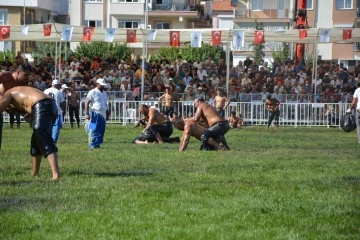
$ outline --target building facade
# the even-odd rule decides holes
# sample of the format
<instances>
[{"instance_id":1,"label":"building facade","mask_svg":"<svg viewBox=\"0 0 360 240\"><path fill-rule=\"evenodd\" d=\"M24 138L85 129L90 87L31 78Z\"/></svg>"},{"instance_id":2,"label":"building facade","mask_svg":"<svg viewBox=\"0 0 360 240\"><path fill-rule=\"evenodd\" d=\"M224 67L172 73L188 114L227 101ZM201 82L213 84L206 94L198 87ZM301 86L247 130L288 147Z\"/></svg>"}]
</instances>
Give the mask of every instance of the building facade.
<instances>
[{"instance_id":1,"label":"building facade","mask_svg":"<svg viewBox=\"0 0 360 240\"><path fill-rule=\"evenodd\" d=\"M49 21L52 16L54 21L62 23L70 23L69 17L68 10L70 0L0 0L0 25L14 25L33 24L44 23ZM14 51L19 51L25 52L25 48L31 45L31 43L20 44L20 42L6 42L0 42L0 52L8 49Z\"/></svg>"},{"instance_id":2,"label":"building facade","mask_svg":"<svg viewBox=\"0 0 360 240\"><path fill-rule=\"evenodd\" d=\"M99 27L110 28L108 27L117 28L168 29L210 28L212 27L211 20L211 10L209 1L203 3L198 0L110 0L72 0L70 7L70 25ZM134 54L141 54L142 48L142 43L131 44L134 50ZM162 45L156 44L149 44L149 54L153 48L157 49ZM145 27L146 6L146 2L148 7L148 22ZM72 49L78 44L73 43Z\"/></svg>"},{"instance_id":3,"label":"building facade","mask_svg":"<svg viewBox=\"0 0 360 240\"><path fill-rule=\"evenodd\" d=\"M255 30L255 19L262 24L265 30L290 29L294 27L293 19L294 17L295 0L239 0L235 6L231 5L232 0L213 0L212 11L214 28L223 28L246 29ZM307 6L308 26L311 28L347 28L360 27L360 12L358 6L360 6L360 0L306 0ZM360 58L360 44L346 43L328 43L328 44L318 44L317 52L323 59L336 61L350 67L354 66ZM251 43L246 43L244 48L237 49L233 49L234 63L253 55ZM267 60L272 61L271 52L280 48L279 43L265 42L265 53ZM313 52L314 46L309 44L306 52L308 57Z\"/></svg>"}]
</instances>

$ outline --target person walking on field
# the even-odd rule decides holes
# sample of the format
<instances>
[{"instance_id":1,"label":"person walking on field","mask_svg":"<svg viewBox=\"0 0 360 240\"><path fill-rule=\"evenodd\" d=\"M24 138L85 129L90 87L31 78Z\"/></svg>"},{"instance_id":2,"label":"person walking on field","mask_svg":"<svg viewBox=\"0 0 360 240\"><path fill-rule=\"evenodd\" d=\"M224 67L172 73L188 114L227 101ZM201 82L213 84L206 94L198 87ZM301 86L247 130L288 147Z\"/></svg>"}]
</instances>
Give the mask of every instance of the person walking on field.
<instances>
[{"instance_id":1,"label":"person walking on field","mask_svg":"<svg viewBox=\"0 0 360 240\"><path fill-rule=\"evenodd\" d=\"M356 116L355 114L357 127L358 142L360 145L360 100L359 102L360 94L360 83L357 84L357 89L355 91L353 96L353 100L351 104L349 109L347 111L348 113L352 111L352 109L356 108Z\"/></svg>"},{"instance_id":2,"label":"person walking on field","mask_svg":"<svg viewBox=\"0 0 360 240\"><path fill-rule=\"evenodd\" d=\"M4 95L0 95L0 113L7 110L21 114L29 122L33 129L33 133L31 139L31 146L30 153L32 157L32 176L38 176L42 157L43 156L48 159L52 172L52 179L54 180L60 178L60 172L58 164L58 156L57 154L58 150L52 137L52 131L53 125L58 116L58 108L54 99L51 98L46 94L35 88L22 86L18 86L6 91Z\"/></svg>"},{"instance_id":3,"label":"person walking on field","mask_svg":"<svg viewBox=\"0 0 360 240\"><path fill-rule=\"evenodd\" d=\"M275 128L276 131L278 128L279 123L280 111L279 109L280 103L276 98L272 98L272 96L270 95L268 95L266 100L265 103L265 109L269 111L270 111L268 122L266 130L268 130L273 120L274 120Z\"/></svg>"},{"instance_id":4,"label":"person walking on field","mask_svg":"<svg viewBox=\"0 0 360 240\"><path fill-rule=\"evenodd\" d=\"M104 90L107 85L104 79L100 78L96 80L97 86L88 93L86 98L85 105L85 119L90 120L87 131L89 136L89 146L91 149L100 148L100 146L103 142L104 135L106 126L106 121L107 99L107 94Z\"/></svg>"},{"instance_id":5,"label":"person walking on field","mask_svg":"<svg viewBox=\"0 0 360 240\"><path fill-rule=\"evenodd\" d=\"M230 103L230 100L225 96L224 95L224 91L221 89L217 89L217 95L214 100L214 104L216 109L220 115L221 117L225 118L225 112L226 106L227 108Z\"/></svg>"},{"instance_id":6,"label":"person walking on field","mask_svg":"<svg viewBox=\"0 0 360 240\"><path fill-rule=\"evenodd\" d=\"M159 105L160 103L161 105L163 97L165 100L165 106L163 107L163 111L169 118L173 118L174 111L173 100L174 102L174 97L169 86L167 86L165 87L166 93L159 97L158 102L159 100Z\"/></svg>"}]
</instances>

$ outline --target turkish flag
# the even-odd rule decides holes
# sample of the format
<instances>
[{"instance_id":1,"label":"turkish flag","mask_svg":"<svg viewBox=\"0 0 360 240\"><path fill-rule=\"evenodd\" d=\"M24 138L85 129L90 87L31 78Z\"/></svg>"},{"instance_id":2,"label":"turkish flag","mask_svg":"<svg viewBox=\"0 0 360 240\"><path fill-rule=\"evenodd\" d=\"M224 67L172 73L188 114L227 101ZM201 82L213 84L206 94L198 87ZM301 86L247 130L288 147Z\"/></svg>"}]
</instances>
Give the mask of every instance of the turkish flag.
<instances>
[{"instance_id":1,"label":"turkish flag","mask_svg":"<svg viewBox=\"0 0 360 240\"><path fill-rule=\"evenodd\" d=\"M52 24L44 24L43 26L43 30L44 36L50 36L51 34Z\"/></svg>"},{"instance_id":2,"label":"turkish flag","mask_svg":"<svg viewBox=\"0 0 360 240\"><path fill-rule=\"evenodd\" d=\"M299 38L302 39L303 39L308 37L307 30L308 29L299 29Z\"/></svg>"},{"instance_id":3,"label":"turkish flag","mask_svg":"<svg viewBox=\"0 0 360 240\"><path fill-rule=\"evenodd\" d=\"M170 46L180 46L180 31L170 31Z\"/></svg>"},{"instance_id":4,"label":"turkish flag","mask_svg":"<svg viewBox=\"0 0 360 240\"><path fill-rule=\"evenodd\" d=\"M348 39L352 38L352 29L343 29L343 40L348 40Z\"/></svg>"},{"instance_id":5,"label":"turkish flag","mask_svg":"<svg viewBox=\"0 0 360 240\"><path fill-rule=\"evenodd\" d=\"M263 30L256 30L254 36L255 40L254 38L254 43L256 44L260 44L265 43L264 32Z\"/></svg>"},{"instance_id":6,"label":"turkish flag","mask_svg":"<svg viewBox=\"0 0 360 240\"><path fill-rule=\"evenodd\" d=\"M0 40L2 40L9 39L10 37L10 26L0 26Z\"/></svg>"},{"instance_id":7,"label":"turkish flag","mask_svg":"<svg viewBox=\"0 0 360 240\"><path fill-rule=\"evenodd\" d=\"M220 45L221 43L221 36L222 32L220 31L212 31L212 46Z\"/></svg>"},{"instance_id":8,"label":"turkish flag","mask_svg":"<svg viewBox=\"0 0 360 240\"><path fill-rule=\"evenodd\" d=\"M91 41L93 33L94 33L94 27L83 27L83 35L82 40L85 41Z\"/></svg>"},{"instance_id":9,"label":"turkish flag","mask_svg":"<svg viewBox=\"0 0 360 240\"><path fill-rule=\"evenodd\" d=\"M128 30L127 31L127 43L135 43L137 42L136 37L136 30L130 30L132 29Z\"/></svg>"}]
</instances>

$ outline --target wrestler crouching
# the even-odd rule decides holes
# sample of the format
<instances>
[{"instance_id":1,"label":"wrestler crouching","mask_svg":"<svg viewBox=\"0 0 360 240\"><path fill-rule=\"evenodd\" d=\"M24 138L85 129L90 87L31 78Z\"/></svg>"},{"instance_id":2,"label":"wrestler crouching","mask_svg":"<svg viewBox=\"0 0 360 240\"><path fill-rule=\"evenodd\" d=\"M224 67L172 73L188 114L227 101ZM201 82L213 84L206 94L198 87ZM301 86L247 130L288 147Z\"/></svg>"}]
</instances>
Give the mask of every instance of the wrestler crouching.
<instances>
[{"instance_id":1,"label":"wrestler crouching","mask_svg":"<svg viewBox=\"0 0 360 240\"><path fill-rule=\"evenodd\" d=\"M156 109L143 104L139 108L140 113L144 115L145 120L147 120L147 123L141 135L133 140L133 143L140 144L147 144L152 142L156 142L161 144L165 142L167 143L180 142L180 137L170 138L170 137L173 132L173 124L165 118L166 117Z\"/></svg>"},{"instance_id":2,"label":"wrestler crouching","mask_svg":"<svg viewBox=\"0 0 360 240\"><path fill-rule=\"evenodd\" d=\"M176 113L174 113L174 117L171 120L176 128L181 131L183 131L183 135L180 142L179 151L185 151L188 145L191 136L196 138L197 140L202 141L201 137L208 128L208 127L205 123L201 122L197 122L185 120L179 117L178 118ZM214 139L218 144L222 143L224 147L228 150L230 150L225 137L224 135L220 135L214 138ZM205 142L202 142L202 146L201 144L200 150L211 151L216 150L216 148Z\"/></svg>"}]
</instances>

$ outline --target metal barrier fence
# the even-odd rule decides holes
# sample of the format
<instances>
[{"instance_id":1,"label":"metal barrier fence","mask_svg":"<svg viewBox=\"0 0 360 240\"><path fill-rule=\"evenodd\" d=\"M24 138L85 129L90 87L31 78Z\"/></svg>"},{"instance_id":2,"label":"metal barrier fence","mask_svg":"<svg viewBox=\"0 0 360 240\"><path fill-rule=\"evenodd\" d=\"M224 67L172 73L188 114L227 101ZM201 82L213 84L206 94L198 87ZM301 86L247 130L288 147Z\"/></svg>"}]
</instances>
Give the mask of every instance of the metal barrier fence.
<instances>
[{"instance_id":1,"label":"metal barrier fence","mask_svg":"<svg viewBox=\"0 0 360 240\"><path fill-rule=\"evenodd\" d=\"M285 103L280 105L280 120L279 124L282 126L305 126L309 127L314 126L330 126L339 127L339 123L341 118L349 107L350 103L333 103L329 104L323 103ZM127 101L124 99L113 99L108 102L109 119L107 123L124 125L131 124L135 124L141 116L138 109L141 104L153 106L159 102L155 101ZM230 112L235 111L237 115L241 114L245 125L266 125L267 123L269 112L265 108L264 102L236 102L230 103L229 107L226 110L226 116L230 116ZM175 106L175 111L181 116L190 117L194 115L194 110L193 101L180 101ZM81 121L84 122L84 110L85 100L81 100L80 113ZM65 123L69 123L70 121L68 110L65 114ZM9 122L9 115L4 112L4 122Z\"/></svg>"}]
</instances>

